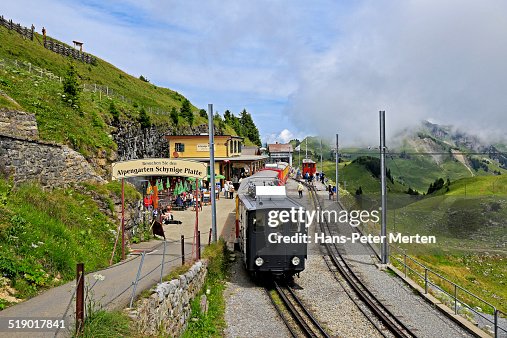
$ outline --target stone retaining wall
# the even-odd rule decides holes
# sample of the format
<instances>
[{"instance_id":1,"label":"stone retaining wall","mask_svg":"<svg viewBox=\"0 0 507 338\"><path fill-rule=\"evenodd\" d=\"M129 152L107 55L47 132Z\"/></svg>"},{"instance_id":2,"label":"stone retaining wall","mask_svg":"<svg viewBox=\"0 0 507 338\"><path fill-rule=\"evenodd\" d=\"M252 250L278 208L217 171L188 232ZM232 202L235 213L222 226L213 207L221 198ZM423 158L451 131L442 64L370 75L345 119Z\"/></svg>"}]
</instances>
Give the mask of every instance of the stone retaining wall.
<instances>
[{"instance_id":1,"label":"stone retaining wall","mask_svg":"<svg viewBox=\"0 0 507 338\"><path fill-rule=\"evenodd\" d=\"M148 336L157 336L161 333L167 334L172 337L178 337L185 331L191 312L191 301L196 296L203 286L207 272L207 261L203 260L194 264L187 273L169 282L159 283L148 298L144 298L136 302L135 308L129 310L129 315L134 322L138 333Z\"/></svg>"},{"instance_id":2,"label":"stone retaining wall","mask_svg":"<svg viewBox=\"0 0 507 338\"><path fill-rule=\"evenodd\" d=\"M70 186L74 183L89 181L94 182L105 182L102 178L96 174L94 170L82 155L67 146L8 136L0 135L0 174L12 178L15 184L30 181L34 181L39 182L41 186L50 188Z\"/></svg>"},{"instance_id":3,"label":"stone retaining wall","mask_svg":"<svg viewBox=\"0 0 507 338\"><path fill-rule=\"evenodd\" d=\"M34 114L18 111L9 110L0 108L0 134L23 138L32 139L34 140L39 138L37 125L36 120Z\"/></svg>"},{"instance_id":4,"label":"stone retaining wall","mask_svg":"<svg viewBox=\"0 0 507 338\"><path fill-rule=\"evenodd\" d=\"M14 110L0 109L0 174L12 178L15 184L30 181L40 182L41 186L49 188L67 186L80 182L88 181L97 182L105 182L103 180L81 154L64 145L39 140L37 124L34 114Z\"/></svg>"}]
</instances>

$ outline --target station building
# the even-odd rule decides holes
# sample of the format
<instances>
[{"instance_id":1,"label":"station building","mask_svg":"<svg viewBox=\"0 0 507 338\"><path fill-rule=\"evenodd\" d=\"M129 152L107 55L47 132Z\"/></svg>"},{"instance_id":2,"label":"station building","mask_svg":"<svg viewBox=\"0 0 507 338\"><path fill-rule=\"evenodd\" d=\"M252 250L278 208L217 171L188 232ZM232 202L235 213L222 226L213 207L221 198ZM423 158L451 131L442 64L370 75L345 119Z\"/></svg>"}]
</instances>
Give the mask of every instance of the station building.
<instances>
[{"instance_id":1,"label":"station building","mask_svg":"<svg viewBox=\"0 0 507 338\"><path fill-rule=\"evenodd\" d=\"M269 156L261 155L258 147L244 146L244 138L238 136L228 135L214 135L214 141L215 145L214 149L215 161L215 175L220 175L224 176L226 180L232 180L236 175L237 179L243 175L248 176L263 168ZM169 144L169 158L188 159L209 163L210 159L209 138L209 134L202 134L200 135L166 135L165 137Z\"/></svg>"},{"instance_id":2,"label":"station building","mask_svg":"<svg viewBox=\"0 0 507 338\"><path fill-rule=\"evenodd\" d=\"M274 144L268 144L267 150L269 154L270 161L274 163L279 162L285 162L289 163L290 166L292 166L292 160L293 148L291 144L284 144L276 143Z\"/></svg>"}]
</instances>

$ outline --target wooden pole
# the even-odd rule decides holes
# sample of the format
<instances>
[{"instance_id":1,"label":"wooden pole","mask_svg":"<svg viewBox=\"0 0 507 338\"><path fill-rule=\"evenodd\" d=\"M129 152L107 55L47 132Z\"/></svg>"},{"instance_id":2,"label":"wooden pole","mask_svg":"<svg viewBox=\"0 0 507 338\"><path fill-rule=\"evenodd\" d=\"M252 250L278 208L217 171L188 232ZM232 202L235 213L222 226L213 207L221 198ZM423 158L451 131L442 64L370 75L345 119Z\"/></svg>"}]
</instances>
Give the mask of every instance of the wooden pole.
<instances>
[{"instance_id":1,"label":"wooden pole","mask_svg":"<svg viewBox=\"0 0 507 338\"><path fill-rule=\"evenodd\" d=\"M121 213L122 240L122 260L125 260L125 232L124 213L124 188L124 178L122 178L121 191Z\"/></svg>"},{"instance_id":2,"label":"wooden pole","mask_svg":"<svg viewBox=\"0 0 507 338\"><path fill-rule=\"evenodd\" d=\"M84 318L84 263L78 263L76 269L76 310L76 336L78 336L83 332Z\"/></svg>"},{"instance_id":3,"label":"wooden pole","mask_svg":"<svg viewBox=\"0 0 507 338\"><path fill-rule=\"evenodd\" d=\"M199 227L198 225L199 219L199 194L199 178L196 178L196 216L194 234L194 248L197 249L197 235ZM203 201L202 202L203 197L200 198L201 206ZM197 250L195 250L196 256L197 254Z\"/></svg>"}]
</instances>

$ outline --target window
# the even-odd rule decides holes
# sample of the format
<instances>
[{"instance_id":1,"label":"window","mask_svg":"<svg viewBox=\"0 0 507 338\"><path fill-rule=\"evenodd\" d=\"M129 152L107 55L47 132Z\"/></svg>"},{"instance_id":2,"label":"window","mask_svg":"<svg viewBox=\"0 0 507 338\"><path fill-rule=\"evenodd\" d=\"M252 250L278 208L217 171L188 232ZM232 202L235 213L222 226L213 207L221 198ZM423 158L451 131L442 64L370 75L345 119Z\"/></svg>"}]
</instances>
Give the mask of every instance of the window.
<instances>
[{"instance_id":1,"label":"window","mask_svg":"<svg viewBox=\"0 0 507 338\"><path fill-rule=\"evenodd\" d=\"M241 142L238 142L238 151L240 154L242 150L242 146Z\"/></svg>"},{"instance_id":2,"label":"window","mask_svg":"<svg viewBox=\"0 0 507 338\"><path fill-rule=\"evenodd\" d=\"M254 231L254 232L258 233L259 232L264 232L265 216L265 215L263 211L255 211L250 214L251 216L251 225L253 225Z\"/></svg>"},{"instance_id":3,"label":"window","mask_svg":"<svg viewBox=\"0 0 507 338\"><path fill-rule=\"evenodd\" d=\"M175 151L178 152L183 152L186 150L184 150L185 148L183 143L175 143Z\"/></svg>"}]
</instances>

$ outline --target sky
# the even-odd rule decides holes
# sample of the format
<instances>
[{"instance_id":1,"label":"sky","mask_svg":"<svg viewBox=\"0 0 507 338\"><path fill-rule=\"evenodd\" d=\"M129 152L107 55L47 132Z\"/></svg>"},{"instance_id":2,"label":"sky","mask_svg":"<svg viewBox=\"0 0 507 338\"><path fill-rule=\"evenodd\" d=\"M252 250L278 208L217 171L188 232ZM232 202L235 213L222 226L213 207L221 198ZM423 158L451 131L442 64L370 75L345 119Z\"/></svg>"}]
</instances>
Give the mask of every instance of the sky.
<instances>
[{"instance_id":1,"label":"sky","mask_svg":"<svg viewBox=\"0 0 507 338\"><path fill-rule=\"evenodd\" d=\"M245 109L252 114L264 142L284 142L307 135L316 135L331 139L338 132L343 145L378 145L378 110L385 110L388 139L403 129L415 126L422 120L451 125L490 140L505 138L507 131L507 0L359 0L355 1L325 0L308 1L296 0L211 0L205 1L139 0L67 0L15 0L0 3L0 14L26 26L33 23L38 31L45 27L49 35L68 43L74 40L83 41L85 50L136 76L143 75L155 84L176 90L188 98L197 107L206 109L209 102L213 104L215 112L223 113L227 109L236 114Z\"/></svg>"}]
</instances>

